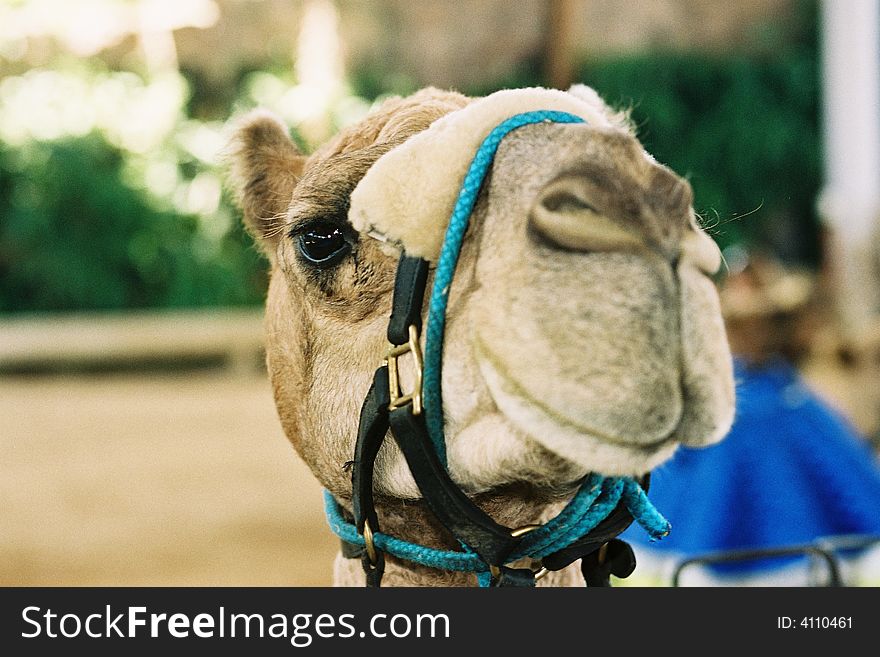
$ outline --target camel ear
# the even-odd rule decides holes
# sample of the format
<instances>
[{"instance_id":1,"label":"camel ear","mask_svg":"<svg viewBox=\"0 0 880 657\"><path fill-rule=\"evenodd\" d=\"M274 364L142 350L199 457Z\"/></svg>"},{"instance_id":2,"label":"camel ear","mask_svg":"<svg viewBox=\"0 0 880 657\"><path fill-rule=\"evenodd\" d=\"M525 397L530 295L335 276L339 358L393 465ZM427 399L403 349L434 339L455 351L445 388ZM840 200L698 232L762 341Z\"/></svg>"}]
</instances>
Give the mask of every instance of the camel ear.
<instances>
[{"instance_id":1,"label":"camel ear","mask_svg":"<svg viewBox=\"0 0 880 657\"><path fill-rule=\"evenodd\" d=\"M257 110L245 116L235 127L228 152L228 166L230 182L238 204L243 212L245 225L266 253L271 255L274 251L294 189L302 174L306 157L302 155L291 140L287 129L277 117L265 110Z\"/></svg>"}]
</instances>

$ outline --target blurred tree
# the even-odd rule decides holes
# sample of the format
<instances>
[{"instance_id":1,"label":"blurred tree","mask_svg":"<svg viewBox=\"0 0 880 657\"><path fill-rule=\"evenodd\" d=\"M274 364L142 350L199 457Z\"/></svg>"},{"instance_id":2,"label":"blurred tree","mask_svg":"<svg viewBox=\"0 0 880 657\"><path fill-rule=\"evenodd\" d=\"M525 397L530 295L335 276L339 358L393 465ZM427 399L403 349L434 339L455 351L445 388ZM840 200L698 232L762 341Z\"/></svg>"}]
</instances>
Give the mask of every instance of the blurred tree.
<instances>
[{"instance_id":1,"label":"blurred tree","mask_svg":"<svg viewBox=\"0 0 880 657\"><path fill-rule=\"evenodd\" d=\"M819 123L818 28L815 1L802 0L782 30L770 23L756 28L749 49L731 53L712 51L652 51L587 59L576 67L575 80L593 86L612 106L629 108L641 140L654 156L691 180L695 190L696 207L709 231L722 247L738 244L746 248L769 250L788 263L818 267L821 256L821 229L815 206L821 180L821 157ZM499 88L548 85L548 63L531 59L492 84L473 85L462 90L469 95L485 95ZM371 97L384 93L406 93L413 90L413 83L401 85L401 78L383 78L380 71L364 70L354 82L354 88Z\"/></svg>"},{"instance_id":2,"label":"blurred tree","mask_svg":"<svg viewBox=\"0 0 880 657\"><path fill-rule=\"evenodd\" d=\"M145 34L136 11L156 9L148 2L108 1L94 5L122 15L113 33L88 45L92 54L136 29L140 45L111 66L94 56L72 57L84 33L42 11L50 0L37 0L0 13L0 57L15 55L21 65L30 43L40 60L34 68L10 68L0 87L0 312L258 303L262 299L266 264L244 236L235 211L221 193L218 154L225 140L220 120L259 104L277 112L293 129L293 137L308 150L329 133L360 118L379 95L414 91L412 78L380 68L358 67L350 80L341 79L341 60L329 61L323 49L303 46L294 68L273 46L271 61L245 62L225 79L232 88L214 89L198 67L181 76L171 35L177 28L190 50L201 52L203 26L224 44L235 22L219 20L212 1L186 0L189 13L176 20L156 14L155 28ZM696 191L697 208L722 246L768 244L785 259L814 264L818 259L818 226L813 205L819 182L816 20L812 2L804 0L800 30L788 27L784 40L768 26L746 54L721 56L694 52L653 53L595 58L575 67L575 79L591 84L612 103L631 107L643 142L662 161L690 176ZM539 53L490 85L462 89L474 96L500 88L545 84L552 68ZM326 40L339 36L331 4L322 0L300 5L304 32ZM42 29L63 30L55 47L43 35L13 35L15 25L41 26L36 17L46 18ZM88 22L89 16L67 8L67 15ZM146 40L152 44L150 65L144 64ZM416 11L407 3L394 3L401 12ZM358 2L339 6L364 9Z\"/></svg>"},{"instance_id":3,"label":"blurred tree","mask_svg":"<svg viewBox=\"0 0 880 657\"><path fill-rule=\"evenodd\" d=\"M818 108L818 79L815 47L766 56L713 57L701 54L656 54L585 64L579 76L612 103L632 107L632 117L647 149L661 161L689 177L695 189L696 209L703 217L705 225L724 248L734 243L769 248L784 260L817 266L821 256L819 223L814 203L822 180Z\"/></svg>"},{"instance_id":4,"label":"blurred tree","mask_svg":"<svg viewBox=\"0 0 880 657\"><path fill-rule=\"evenodd\" d=\"M751 250L767 249L786 262L818 267L822 256L821 231L815 203L822 179L819 118L818 21L816 2L799 0L784 28L773 22L756 28L749 51L722 54L707 52L659 52L584 63L580 73L581 80L595 87L609 102L632 107L632 115L646 148L660 160L689 177L695 189L696 207L706 226L723 248L737 243Z\"/></svg>"},{"instance_id":5,"label":"blurred tree","mask_svg":"<svg viewBox=\"0 0 880 657\"><path fill-rule=\"evenodd\" d=\"M263 262L238 229L228 232L216 246L199 234L197 217L155 208L143 190L131 187L125 180L123 154L94 133L83 137L50 142L33 142L16 150L0 144L0 282L0 311L40 311L247 304L261 302L265 283Z\"/></svg>"}]
</instances>

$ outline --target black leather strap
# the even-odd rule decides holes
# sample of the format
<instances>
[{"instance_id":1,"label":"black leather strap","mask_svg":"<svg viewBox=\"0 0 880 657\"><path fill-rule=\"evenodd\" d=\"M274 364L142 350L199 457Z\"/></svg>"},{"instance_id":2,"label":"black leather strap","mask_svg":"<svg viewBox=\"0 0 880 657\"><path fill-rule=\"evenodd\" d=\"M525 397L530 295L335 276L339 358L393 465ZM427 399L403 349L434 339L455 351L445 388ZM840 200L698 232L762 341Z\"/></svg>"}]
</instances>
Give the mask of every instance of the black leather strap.
<instances>
[{"instance_id":1,"label":"black leather strap","mask_svg":"<svg viewBox=\"0 0 880 657\"><path fill-rule=\"evenodd\" d=\"M355 524L359 533L363 533L365 520L369 520L372 530L377 532L379 526L373 499L373 475L376 456L386 436L389 426L388 410L390 398L387 368L383 366L376 370L372 384L361 408L359 427L352 470L352 503Z\"/></svg>"},{"instance_id":2,"label":"black leather strap","mask_svg":"<svg viewBox=\"0 0 880 657\"><path fill-rule=\"evenodd\" d=\"M470 500L467 496L452 480L437 456L429 437L423 415L413 415L411 404L392 411L389 415L392 433L403 454L426 503L437 518L455 537L470 547L489 564L500 565L507 561L507 557L521 539L512 537L509 529L497 523Z\"/></svg>"},{"instance_id":3,"label":"black leather strap","mask_svg":"<svg viewBox=\"0 0 880 657\"><path fill-rule=\"evenodd\" d=\"M381 586L381 581L384 574L384 555L381 551L377 551L377 558L375 564L371 561L365 551L361 558L362 565L366 576L366 586L372 588L376 588Z\"/></svg>"},{"instance_id":4,"label":"black leather strap","mask_svg":"<svg viewBox=\"0 0 880 657\"><path fill-rule=\"evenodd\" d=\"M622 500L609 515L587 534L566 547L543 558L542 565L552 571L560 570L577 560L585 557L598 550L601 546L610 541L620 534L632 524L633 518ZM642 488L647 491L650 484L650 475L646 475L639 481Z\"/></svg>"},{"instance_id":5,"label":"black leather strap","mask_svg":"<svg viewBox=\"0 0 880 657\"><path fill-rule=\"evenodd\" d=\"M611 539L604 550L597 550L581 559L581 570L587 587L611 587L610 578L612 574L623 579L632 574L636 565L635 556L630 545L620 539Z\"/></svg>"},{"instance_id":6,"label":"black leather strap","mask_svg":"<svg viewBox=\"0 0 880 657\"><path fill-rule=\"evenodd\" d=\"M409 326L415 325L420 332L422 325L422 308L429 268L429 264L426 260L402 255L399 261L396 276L391 315L387 332L388 341L395 345L405 344L409 338Z\"/></svg>"},{"instance_id":7,"label":"black leather strap","mask_svg":"<svg viewBox=\"0 0 880 657\"><path fill-rule=\"evenodd\" d=\"M390 399L387 368L383 366L377 369L370 389L362 405L354 459L352 467L352 505L355 524L359 533L363 534L367 520L373 533L379 532L380 528L374 504L373 489L373 474L376 457L388 431L388 410ZM379 587L384 571L384 554L379 550L375 550L376 559L372 561L365 549L360 555L368 587Z\"/></svg>"},{"instance_id":8,"label":"black leather strap","mask_svg":"<svg viewBox=\"0 0 880 657\"><path fill-rule=\"evenodd\" d=\"M363 534L367 521L374 534L380 530L373 497L373 479L375 459L390 428L428 507L455 538L471 548L487 563L500 566L499 574L493 581L494 586L535 586L534 574L531 570L510 568L503 565L522 538L512 537L509 529L499 524L474 504L452 480L436 454L422 415L414 415L412 403L389 412L390 400L388 368L384 365L376 370L373 382L362 406L352 472L352 505L357 532ZM571 545L544 558L541 564L550 570L558 570L581 558L584 578L590 586L608 585L609 574L619 575L629 568L632 552L627 544L613 539L632 522L632 517L622 503L591 532ZM387 334L392 345L401 345L410 341L409 327L414 325L420 332L422 324L422 308L429 268L428 261L403 255L399 261ZM354 550L344 545L343 552L362 558L368 586L379 586L384 572L384 556L378 549L372 562L364 549ZM609 547L602 554L601 564L598 554L600 547L607 543Z\"/></svg>"},{"instance_id":9,"label":"black leather strap","mask_svg":"<svg viewBox=\"0 0 880 657\"><path fill-rule=\"evenodd\" d=\"M516 568L510 568L503 565L499 570L499 575L493 579L492 587L536 587L535 572L530 569Z\"/></svg>"}]
</instances>

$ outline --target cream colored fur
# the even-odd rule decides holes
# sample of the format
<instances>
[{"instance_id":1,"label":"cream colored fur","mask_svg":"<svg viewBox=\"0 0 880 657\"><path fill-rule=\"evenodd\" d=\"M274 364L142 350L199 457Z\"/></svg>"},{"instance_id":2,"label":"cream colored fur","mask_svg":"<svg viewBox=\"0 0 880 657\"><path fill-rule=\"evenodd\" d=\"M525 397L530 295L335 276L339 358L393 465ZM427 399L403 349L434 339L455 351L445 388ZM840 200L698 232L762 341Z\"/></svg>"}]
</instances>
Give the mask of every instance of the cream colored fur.
<instances>
[{"instance_id":1,"label":"cream colored fur","mask_svg":"<svg viewBox=\"0 0 880 657\"><path fill-rule=\"evenodd\" d=\"M280 418L289 439L322 483L346 506L352 486L346 464L352 458L359 408L383 353L397 255L366 232L377 228L425 255L432 255L468 158L467 150L497 118L534 107L534 97L563 99L553 109L590 113L588 125L538 124L517 129L502 142L473 213L450 294L443 362L443 401L451 476L502 522L515 526L543 518L561 503L585 473L640 475L666 460L680 444L707 445L723 437L734 415L731 359L711 274L719 264L718 249L695 222L690 186L647 154L619 116L609 111L590 90L578 89L577 97L531 90L496 95L501 104L428 89L405 99L393 99L310 157L298 155L279 124L261 114L240 121L234 148L234 184L245 212L245 221L271 259L272 272L267 302L267 362ZM437 545L455 545L418 502L420 496L398 448L388 439L377 460L375 482L383 531ZM317 269L305 262L298 247L302 231L323 222L344 227L351 250L331 268ZM390 583L455 584L466 580L390 561ZM357 561L341 562L338 582L362 583ZM354 187L354 225L347 227L345 214ZM479 128L457 123L473 107ZM517 94L530 99L522 105L506 103Z\"/></svg>"},{"instance_id":2,"label":"cream colored fur","mask_svg":"<svg viewBox=\"0 0 880 657\"><path fill-rule=\"evenodd\" d=\"M480 99L435 121L428 130L416 135L383 156L373 165L352 193L349 220L357 230L405 247L409 254L433 261L437 260L446 228L467 169L480 144L493 128L507 118L520 113L537 110L562 111L581 117L593 126L604 128L626 126L624 115L614 115L593 90L577 84L570 92L540 88L502 90Z\"/></svg>"}]
</instances>

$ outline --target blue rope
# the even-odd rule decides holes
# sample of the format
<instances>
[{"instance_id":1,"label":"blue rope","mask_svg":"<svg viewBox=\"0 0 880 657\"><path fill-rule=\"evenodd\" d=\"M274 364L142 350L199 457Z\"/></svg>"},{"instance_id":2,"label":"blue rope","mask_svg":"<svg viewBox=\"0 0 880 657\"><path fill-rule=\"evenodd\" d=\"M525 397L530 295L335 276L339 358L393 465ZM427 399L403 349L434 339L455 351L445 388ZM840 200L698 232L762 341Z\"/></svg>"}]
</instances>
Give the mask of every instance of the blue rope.
<instances>
[{"instance_id":1,"label":"blue rope","mask_svg":"<svg viewBox=\"0 0 880 657\"><path fill-rule=\"evenodd\" d=\"M434 568L463 572L489 572L489 567L476 553L467 549L463 552L430 548L396 538L381 532L374 532L374 545L379 549L396 557ZM358 533L355 525L347 521L342 515L338 503L329 491L324 490L325 511L330 528L339 538L349 543L361 546L365 546L365 539Z\"/></svg>"},{"instance_id":2,"label":"blue rope","mask_svg":"<svg viewBox=\"0 0 880 657\"><path fill-rule=\"evenodd\" d=\"M590 531L609 515L619 502L624 489L622 481L612 477L606 478L592 474L589 481L579 490L575 497L560 514L539 528L525 536L518 550L511 555L511 561L528 556L537 560L567 546ZM585 493L585 499L577 499Z\"/></svg>"},{"instance_id":3,"label":"blue rope","mask_svg":"<svg viewBox=\"0 0 880 657\"><path fill-rule=\"evenodd\" d=\"M447 465L441 385L441 370L445 322L449 293L465 233L482 184L502 139L513 130L526 125L544 122L583 123L585 119L565 112L543 110L518 114L497 125L482 142L469 167L452 213L438 260L428 311L424 363L423 393L426 422L431 440L443 465ZM596 527L622 500L633 517L654 541L667 535L670 529L668 521L655 509L638 483L633 478L611 477L591 474L560 514L539 528L524 536L519 547L510 557L510 562L529 557L537 560L565 548ZM492 585L489 565L467 545L462 544L463 551L434 549L378 532L374 534L374 546L388 554L426 566L445 570L476 573L479 585L485 587ZM365 541L354 525L343 518L338 503L328 491L324 491L326 516L331 529L341 540L364 547Z\"/></svg>"},{"instance_id":4,"label":"blue rope","mask_svg":"<svg viewBox=\"0 0 880 657\"><path fill-rule=\"evenodd\" d=\"M538 560L568 546L590 531L609 515L621 500L634 518L655 541L669 533L670 525L649 501L643 489L631 478L607 477L591 474L563 511L541 527L525 535L518 549L510 556L509 563L527 557ZM396 557L426 566L449 571L476 573L479 585L483 587L491 585L491 575L488 563L465 544L462 551L446 550L428 547L400 539L378 531L374 535L374 543L377 548ZM341 540L364 547L366 541L357 531L356 526L343 517L338 503L329 491L324 490L325 511L330 528Z\"/></svg>"},{"instance_id":5,"label":"blue rope","mask_svg":"<svg viewBox=\"0 0 880 657\"><path fill-rule=\"evenodd\" d=\"M671 530L671 525L649 500L646 493L636 481L627 477L624 481L624 498L628 509L633 517L648 535L652 541L657 541L668 535Z\"/></svg>"},{"instance_id":6,"label":"blue rope","mask_svg":"<svg viewBox=\"0 0 880 657\"><path fill-rule=\"evenodd\" d=\"M584 123L584 119L570 113L546 110L518 114L504 121L494 128L480 145L471 163L463 182L447 228L438 261L428 311L424 360L423 396L428 431L438 456L443 464L447 465L441 386L441 368L446 315L449 293L465 233L483 181L501 141L509 132L525 125L544 122L569 123Z\"/></svg>"}]
</instances>

